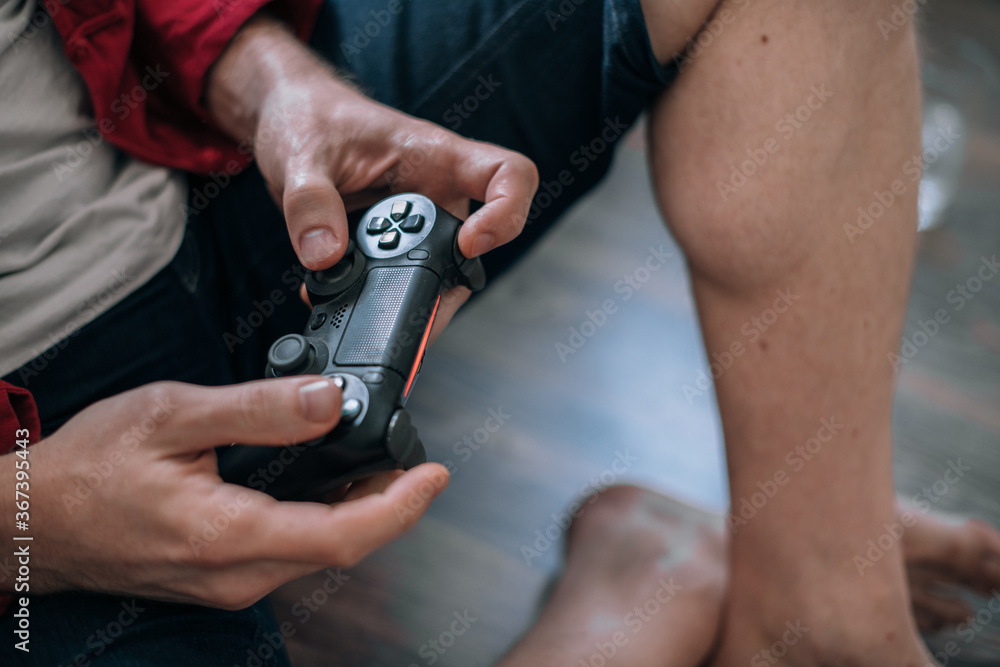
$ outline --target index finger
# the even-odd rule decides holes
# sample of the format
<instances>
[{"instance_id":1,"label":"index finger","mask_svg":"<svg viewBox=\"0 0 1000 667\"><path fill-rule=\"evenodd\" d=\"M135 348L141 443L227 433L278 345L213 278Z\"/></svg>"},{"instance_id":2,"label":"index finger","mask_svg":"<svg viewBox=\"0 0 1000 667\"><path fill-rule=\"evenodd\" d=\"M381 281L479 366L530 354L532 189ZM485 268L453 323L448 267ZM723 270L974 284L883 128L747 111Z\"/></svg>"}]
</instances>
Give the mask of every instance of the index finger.
<instances>
[{"instance_id":1,"label":"index finger","mask_svg":"<svg viewBox=\"0 0 1000 667\"><path fill-rule=\"evenodd\" d=\"M491 144L461 140L464 144L457 152L457 162L453 170L456 187L463 196L484 202L483 206L467 219L459 234L459 247L466 257L473 258L514 239L523 229L538 183L538 172L533 162L523 155Z\"/></svg>"},{"instance_id":2,"label":"index finger","mask_svg":"<svg viewBox=\"0 0 1000 667\"><path fill-rule=\"evenodd\" d=\"M270 501L245 519L252 525L252 538L245 543L252 551L248 556L252 558L307 563L321 563L351 567L371 552L406 532L423 516L430 504L447 486L449 479L448 470L440 464L426 463L413 468L391 482L383 491L330 506L316 503Z\"/></svg>"}]
</instances>

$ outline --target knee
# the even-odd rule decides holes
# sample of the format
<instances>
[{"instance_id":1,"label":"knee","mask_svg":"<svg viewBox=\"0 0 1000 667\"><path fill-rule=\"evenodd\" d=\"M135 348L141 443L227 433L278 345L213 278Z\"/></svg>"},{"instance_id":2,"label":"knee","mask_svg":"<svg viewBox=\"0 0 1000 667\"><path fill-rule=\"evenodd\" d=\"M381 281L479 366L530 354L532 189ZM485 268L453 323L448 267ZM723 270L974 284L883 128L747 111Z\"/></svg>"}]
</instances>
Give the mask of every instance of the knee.
<instances>
[{"instance_id":1,"label":"knee","mask_svg":"<svg viewBox=\"0 0 1000 667\"><path fill-rule=\"evenodd\" d=\"M902 33L887 42L874 27L874 10L843 9L826 3L789 5L778 0L761 0L750 9L682 72L676 84L654 105L650 123L653 182L663 215L687 255L692 271L732 290L772 287L813 257L838 253L848 262L853 247L844 242L843 224L875 189L884 189L919 148L920 93L914 41ZM896 207L900 234L904 229L905 207ZM855 37L845 41L840 32Z\"/></svg>"}]
</instances>

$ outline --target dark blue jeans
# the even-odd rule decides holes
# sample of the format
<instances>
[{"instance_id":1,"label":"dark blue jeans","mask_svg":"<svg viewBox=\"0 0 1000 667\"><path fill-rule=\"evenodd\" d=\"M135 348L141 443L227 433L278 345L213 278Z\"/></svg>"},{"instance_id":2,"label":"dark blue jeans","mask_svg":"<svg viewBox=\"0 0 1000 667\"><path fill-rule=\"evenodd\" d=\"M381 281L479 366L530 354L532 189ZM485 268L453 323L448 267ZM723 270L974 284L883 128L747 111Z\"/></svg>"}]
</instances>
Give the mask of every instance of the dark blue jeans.
<instances>
[{"instance_id":1,"label":"dark blue jeans","mask_svg":"<svg viewBox=\"0 0 1000 667\"><path fill-rule=\"evenodd\" d=\"M654 62L638 0L457 0L433 2L370 0L330 0L323 8L310 44L375 99L468 136L520 151L536 162L542 180L522 236L484 258L490 277L508 268L567 208L601 179L609 166L614 145L648 103L677 73ZM289 243L282 215L266 192L260 173L251 168L220 190L192 178L191 217L183 244L173 262L146 284L66 340L4 379L33 391L46 435L94 401L155 381L174 380L213 386L260 378L268 345L278 336L303 329L308 312L296 296L302 272ZM27 657L11 650L12 618L0 618L0 664L85 665L286 665L286 655L272 646L277 628L265 601L238 613L109 596L66 594L32 598L33 652Z\"/></svg>"}]
</instances>

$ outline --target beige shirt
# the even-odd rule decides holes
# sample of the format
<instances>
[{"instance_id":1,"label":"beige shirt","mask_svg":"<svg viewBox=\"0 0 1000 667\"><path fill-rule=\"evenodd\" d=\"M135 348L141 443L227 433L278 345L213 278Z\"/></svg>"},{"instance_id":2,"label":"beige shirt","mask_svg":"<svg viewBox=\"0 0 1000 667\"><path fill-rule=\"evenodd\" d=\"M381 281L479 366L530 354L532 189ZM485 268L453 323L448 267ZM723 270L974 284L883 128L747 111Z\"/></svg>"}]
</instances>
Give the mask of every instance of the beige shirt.
<instances>
[{"instance_id":1,"label":"beige shirt","mask_svg":"<svg viewBox=\"0 0 1000 667\"><path fill-rule=\"evenodd\" d=\"M181 172L145 164L128 157L98 134L85 84L62 52L62 42L45 10L33 0L0 0L0 376L11 372L66 339L142 285L170 262L180 245L186 223L181 209L187 194L186 176ZM62 346L73 349L71 339Z\"/></svg>"}]
</instances>

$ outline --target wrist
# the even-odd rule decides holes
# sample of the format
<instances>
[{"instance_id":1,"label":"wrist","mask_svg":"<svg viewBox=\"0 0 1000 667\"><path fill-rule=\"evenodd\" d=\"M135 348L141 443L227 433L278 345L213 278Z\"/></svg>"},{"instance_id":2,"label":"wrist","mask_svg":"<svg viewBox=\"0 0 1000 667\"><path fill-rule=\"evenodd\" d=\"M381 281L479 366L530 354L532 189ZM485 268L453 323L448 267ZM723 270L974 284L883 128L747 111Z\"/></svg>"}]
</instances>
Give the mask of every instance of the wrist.
<instances>
[{"instance_id":1,"label":"wrist","mask_svg":"<svg viewBox=\"0 0 1000 667\"><path fill-rule=\"evenodd\" d=\"M237 141L252 139L263 115L273 102L284 97L301 97L318 83L325 85L336 83L349 90L349 86L339 81L330 67L321 62L290 31L284 23L263 12L252 17L240 30L209 72L206 84L205 98L209 110L219 127Z\"/></svg>"}]
</instances>

